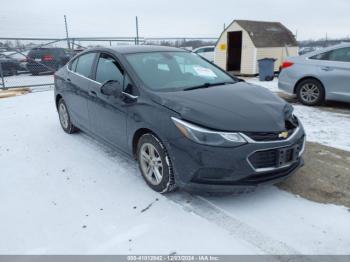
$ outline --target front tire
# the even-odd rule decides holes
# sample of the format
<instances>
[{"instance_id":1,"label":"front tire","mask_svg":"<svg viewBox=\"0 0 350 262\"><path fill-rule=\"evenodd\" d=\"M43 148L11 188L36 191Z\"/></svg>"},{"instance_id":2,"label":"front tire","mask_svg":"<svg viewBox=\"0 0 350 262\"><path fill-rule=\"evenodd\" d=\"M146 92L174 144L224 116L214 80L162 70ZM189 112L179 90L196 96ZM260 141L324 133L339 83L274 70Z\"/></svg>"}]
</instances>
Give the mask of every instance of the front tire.
<instances>
[{"instance_id":1,"label":"front tire","mask_svg":"<svg viewBox=\"0 0 350 262\"><path fill-rule=\"evenodd\" d=\"M69 114L68 109L63 99L61 98L58 103L57 109L58 109L59 118L62 129L67 133L70 134L74 133L78 131L78 128L77 128L72 124L71 119Z\"/></svg>"},{"instance_id":2,"label":"front tire","mask_svg":"<svg viewBox=\"0 0 350 262\"><path fill-rule=\"evenodd\" d=\"M325 91L323 86L321 82L315 79L305 79L298 84L297 89L297 96L299 101L303 104L309 106L315 106L323 104L325 100Z\"/></svg>"},{"instance_id":3,"label":"front tire","mask_svg":"<svg viewBox=\"0 0 350 262\"><path fill-rule=\"evenodd\" d=\"M173 191L176 189L175 179L174 177L173 170L170 158L165 147L161 141L152 134L148 134L150 133L144 135L139 139L137 149L137 157L141 173L146 183L154 190L161 193L165 193Z\"/></svg>"}]
</instances>

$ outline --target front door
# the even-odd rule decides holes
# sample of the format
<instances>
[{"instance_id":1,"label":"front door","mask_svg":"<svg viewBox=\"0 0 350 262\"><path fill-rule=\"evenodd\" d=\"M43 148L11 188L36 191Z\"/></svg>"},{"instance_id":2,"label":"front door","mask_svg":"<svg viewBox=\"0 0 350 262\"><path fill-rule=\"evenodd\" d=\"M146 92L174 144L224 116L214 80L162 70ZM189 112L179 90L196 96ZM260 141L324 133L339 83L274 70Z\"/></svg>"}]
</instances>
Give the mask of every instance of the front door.
<instances>
[{"instance_id":1,"label":"front door","mask_svg":"<svg viewBox=\"0 0 350 262\"><path fill-rule=\"evenodd\" d=\"M95 78L90 88L90 97L88 101L88 106L90 121L91 131L97 136L122 150L126 151L126 107L123 101L113 96L108 96L101 93L101 87L103 83L109 80L116 80L123 84L124 78L124 74L118 62L112 55L105 53L101 53L96 64Z\"/></svg>"},{"instance_id":2,"label":"front door","mask_svg":"<svg viewBox=\"0 0 350 262\"><path fill-rule=\"evenodd\" d=\"M70 70L68 71L67 78L65 82L68 87L65 92L65 97L66 103L70 113L73 123L79 127L85 129L89 129L88 102L91 79L92 67L95 59L96 53L89 53L81 56L76 59L72 62L70 66Z\"/></svg>"},{"instance_id":3,"label":"front door","mask_svg":"<svg viewBox=\"0 0 350 262\"><path fill-rule=\"evenodd\" d=\"M350 47L336 49L316 56L315 55L314 59L319 59L319 77L325 86L327 93L327 99L331 99L350 102Z\"/></svg>"}]
</instances>

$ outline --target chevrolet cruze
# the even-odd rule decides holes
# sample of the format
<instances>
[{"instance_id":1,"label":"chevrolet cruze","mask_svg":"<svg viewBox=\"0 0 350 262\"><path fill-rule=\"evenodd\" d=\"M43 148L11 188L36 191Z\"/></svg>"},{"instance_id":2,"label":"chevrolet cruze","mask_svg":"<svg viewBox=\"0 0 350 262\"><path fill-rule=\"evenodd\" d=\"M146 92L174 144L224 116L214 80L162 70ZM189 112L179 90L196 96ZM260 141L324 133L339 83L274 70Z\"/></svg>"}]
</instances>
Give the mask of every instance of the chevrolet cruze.
<instances>
[{"instance_id":1,"label":"chevrolet cruze","mask_svg":"<svg viewBox=\"0 0 350 262\"><path fill-rule=\"evenodd\" d=\"M177 48L150 46L130 46L126 47L89 49L76 56L55 74L55 101L61 125L65 132L72 133L81 130L116 149L120 150L137 159L141 173L145 181L153 190L164 193L179 188L195 191L218 192L227 192L250 189L262 184L278 182L288 177L303 165L302 155L305 147L305 133L302 125L293 112L292 106L264 88L243 82L205 60L196 54Z\"/></svg>"}]
</instances>

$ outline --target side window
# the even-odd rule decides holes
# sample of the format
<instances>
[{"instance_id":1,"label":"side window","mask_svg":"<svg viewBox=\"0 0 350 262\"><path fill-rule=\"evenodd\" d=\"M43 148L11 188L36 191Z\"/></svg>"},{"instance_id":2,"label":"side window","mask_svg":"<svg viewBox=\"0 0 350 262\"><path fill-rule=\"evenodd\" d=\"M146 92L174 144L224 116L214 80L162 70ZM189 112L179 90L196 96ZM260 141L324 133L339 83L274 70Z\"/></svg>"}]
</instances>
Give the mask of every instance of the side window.
<instances>
[{"instance_id":1,"label":"side window","mask_svg":"<svg viewBox=\"0 0 350 262\"><path fill-rule=\"evenodd\" d=\"M96 81L100 83L103 83L109 80L115 80L119 81L119 83L123 84L123 74L118 63L117 62L113 57L107 54L102 53L99 58L97 66L96 75Z\"/></svg>"},{"instance_id":2,"label":"side window","mask_svg":"<svg viewBox=\"0 0 350 262\"><path fill-rule=\"evenodd\" d=\"M86 77L90 78L91 76L91 71L92 67L95 57L96 54L94 53L90 53L83 55L78 58L78 62L77 63L75 72Z\"/></svg>"},{"instance_id":3,"label":"side window","mask_svg":"<svg viewBox=\"0 0 350 262\"><path fill-rule=\"evenodd\" d=\"M76 59L72 62L70 66L70 70L74 72L76 71L77 61L78 63L78 58Z\"/></svg>"},{"instance_id":4,"label":"side window","mask_svg":"<svg viewBox=\"0 0 350 262\"><path fill-rule=\"evenodd\" d=\"M312 57L311 58L311 59L322 60L335 61L346 62L350 62L350 48L340 48L342 49L337 49L327 52L316 55Z\"/></svg>"},{"instance_id":5,"label":"side window","mask_svg":"<svg viewBox=\"0 0 350 262\"><path fill-rule=\"evenodd\" d=\"M139 94L137 88L135 88L131 81L129 76L126 74L125 73L124 84L124 91L132 95L137 95Z\"/></svg>"},{"instance_id":6,"label":"side window","mask_svg":"<svg viewBox=\"0 0 350 262\"><path fill-rule=\"evenodd\" d=\"M330 52L329 59L329 60L334 61L346 62L350 62L350 48L340 48L342 49L337 49Z\"/></svg>"},{"instance_id":7,"label":"side window","mask_svg":"<svg viewBox=\"0 0 350 262\"><path fill-rule=\"evenodd\" d=\"M324 53L318 54L314 56L310 57L310 59L319 60L329 60L329 53L331 52L326 52Z\"/></svg>"}]
</instances>

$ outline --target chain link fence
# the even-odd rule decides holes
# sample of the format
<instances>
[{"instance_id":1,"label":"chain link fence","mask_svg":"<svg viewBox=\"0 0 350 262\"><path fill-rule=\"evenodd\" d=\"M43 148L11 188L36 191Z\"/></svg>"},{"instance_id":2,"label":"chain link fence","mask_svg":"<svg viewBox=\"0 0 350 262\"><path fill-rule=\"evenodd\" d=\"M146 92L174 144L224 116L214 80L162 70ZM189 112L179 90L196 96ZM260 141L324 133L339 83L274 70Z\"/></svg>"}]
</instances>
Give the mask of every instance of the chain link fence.
<instances>
[{"instance_id":1,"label":"chain link fence","mask_svg":"<svg viewBox=\"0 0 350 262\"><path fill-rule=\"evenodd\" d=\"M148 45L159 45L172 46L184 48L191 50L198 47L215 44L217 38L144 38L122 37L91 37L87 38L66 38L62 39L44 38L0 38L0 89L4 89L24 87L51 87L54 83L53 73L63 66L76 54L87 48L92 47L105 46L110 47L124 45L135 45L139 44Z\"/></svg>"}]
</instances>

